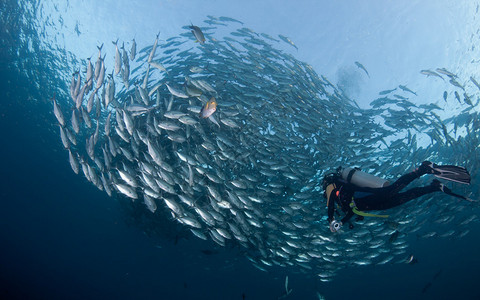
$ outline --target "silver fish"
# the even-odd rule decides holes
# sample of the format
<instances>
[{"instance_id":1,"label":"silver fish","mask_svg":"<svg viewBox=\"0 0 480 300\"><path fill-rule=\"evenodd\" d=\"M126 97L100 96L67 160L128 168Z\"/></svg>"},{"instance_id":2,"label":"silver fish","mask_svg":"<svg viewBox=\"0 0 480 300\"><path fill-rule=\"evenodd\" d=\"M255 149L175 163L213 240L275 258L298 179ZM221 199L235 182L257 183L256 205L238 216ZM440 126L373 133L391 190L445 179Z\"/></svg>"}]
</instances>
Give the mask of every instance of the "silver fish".
<instances>
[{"instance_id":1,"label":"silver fish","mask_svg":"<svg viewBox=\"0 0 480 300\"><path fill-rule=\"evenodd\" d=\"M130 186L136 188L134 187L138 187L138 186L136 179L127 172L119 169L117 170L122 180Z\"/></svg>"},{"instance_id":2,"label":"silver fish","mask_svg":"<svg viewBox=\"0 0 480 300\"><path fill-rule=\"evenodd\" d=\"M162 71L167 72L167 71L163 65L160 62L152 61L150 62L149 63L149 64L158 69Z\"/></svg>"},{"instance_id":3,"label":"silver fish","mask_svg":"<svg viewBox=\"0 0 480 300\"><path fill-rule=\"evenodd\" d=\"M105 71L104 59L101 59L99 70L99 73L96 85L96 89L99 89L103 84L105 76Z\"/></svg>"},{"instance_id":4,"label":"silver fish","mask_svg":"<svg viewBox=\"0 0 480 300\"><path fill-rule=\"evenodd\" d=\"M96 90L92 93L90 95L87 102L87 112L89 113L91 112L93 108L94 101L95 95L96 97L97 90L95 89Z\"/></svg>"},{"instance_id":5,"label":"silver fish","mask_svg":"<svg viewBox=\"0 0 480 300\"><path fill-rule=\"evenodd\" d=\"M52 98L54 109L54 114L57 119L57 120L62 127L65 126L65 119L63 114L60 108L56 102L56 101L55 97Z\"/></svg>"},{"instance_id":6,"label":"silver fish","mask_svg":"<svg viewBox=\"0 0 480 300\"><path fill-rule=\"evenodd\" d=\"M133 135L134 126L134 122L132 118L127 111L123 111L123 119L127 130L130 135Z\"/></svg>"},{"instance_id":7,"label":"silver fish","mask_svg":"<svg viewBox=\"0 0 480 300\"><path fill-rule=\"evenodd\" d=\"M80 129L78 118L78 110L74 109L76 110L73 110L71 119L71 123L75 133L78 134Z\"/></svg>"},{"instance_id":8,"label":"silver fish","mask_svg":"<svg viewBox=\"0 0 480 300\"><path fill-rule=\"evenodd\" d=\"M157 35L153 46L147 61L149 63L151 62L155 54L158 43L159 38L158 40L158 38L160 33L160 31Z\"/></svg>"},{"instance_id":9,"label":"silver fish","mask_svg":"<svg viewBox=\"0 0 480 300\"><path fill-rule=\"evenodd\" d=\"M65 132L65 129L60 125L59 125L61 140L63 145L65 149L70 149L69 140Z\"/></svg>"},{"instance_id":10,"label":"silver fish","mask_svg":"<svg viewBox=\"0 0 480 300\"><path fill-rule=\"evenodd\" d=\"M117 41L113 42L112 42L115 46L116 49L115 54L115 75L118 75L120 72L122 64L122 59L121 54L118 47L118 38Z\"/></svg>"},{"instance_id":11,"label":"silver fish","mask_svg":"<svg viewBox=\"0 0 480 300\"><path fill-rule=\"evenodd\" d=\"M136 54L136 44L135 39L133 39L132 44L132 45L130 53L130 59L132 62L135 58Z\"/></svg>"},{"instance_id":12,"label":"silver fish","mask_svg":"<svg viewBox=\"0 0 480 300\"><path fill-rule=\"evenodd\" d=\"M169 91L173 96L181 98L188 98L190 97L181 91L172 87L167 84L166 85Z\"/></svg>"},{"instance_id":13,"label":"silver fish","mask_svg":"<svg viewBox=\"0 0 480 300\"><path fill-rule=\"evenodd\" d=\"M138 199L138 195L134 189L129 186L122 184L114 184L114 185L117 189L119 192L132 199Z\"/></svg>"},{"instance_id":14,"label":"silver fish","mask_svg":"<svg viewBox=\"0 0 480 300\"><path fill-rule=\"evenodd\" d=\"M103 43L99 48L97 45L98 51L99 49L98 56L97 60L95 64L94 75L95 80L97 81L99 77L100 73L101 66L103 59L102 61L101 54L101 50L103 46Z\"/></svg>"},{"instance_id":15,"label":"silver fish","mask_svg":"<svg viewBox=\"0 0 480 300\"><path fill-rule=\"evenodd\" d=\"M145 194L144 195L144 202L148 209L153 213L156 211L157 207L155 202L153 198L150 197Z\"/></svg>"},{"instance_id":16,"label":"silver fish","mask_svg":"<svg viewBox=\"0 0 480 300\"><path fill-rule=\"evenodd\" d=\"M79 92L75 100L76 108L79 109L81 107L83 100L85 92L86 86L87 85L84 85Z\"/></svg>"},{"instance_id":17,"label":"silver fish","mask_svg":"<svg viewBox=\"0 0 480 300\"><path fill-rule=\"evenodd\" d=\"M77 159L71 151L70 149L68 150L69 154L69 160L71 167L75 174L78 174L79 172L79 164Z\"/></svg>"},{"instance_id":18,"label":"silver fish","mask_svg":"<svg viewBox=\"0 0 480 300\"><path fill-rule=\"evenodd\" d=\"M87 69L86 78L86 82L85 84L90 87L93 83L93 67L91 62L91 58L88 58L87 61Z\"/></svg>"}]
</instances>

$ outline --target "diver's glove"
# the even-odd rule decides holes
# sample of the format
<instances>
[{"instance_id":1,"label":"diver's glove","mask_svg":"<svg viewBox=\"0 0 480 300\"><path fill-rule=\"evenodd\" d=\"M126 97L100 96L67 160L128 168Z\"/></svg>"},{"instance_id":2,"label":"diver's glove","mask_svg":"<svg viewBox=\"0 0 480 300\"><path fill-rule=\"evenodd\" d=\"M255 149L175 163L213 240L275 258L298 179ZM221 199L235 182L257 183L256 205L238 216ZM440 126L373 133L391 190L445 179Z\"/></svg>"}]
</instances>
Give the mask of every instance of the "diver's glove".
<instances>
[{"instance_id":1,"label":"diver's glove","mask_svg":"<svg viewBox=\"0 0 480 300\"><path fill-rule=\"evenodd\" d=\"M336 232L342 227L343 223L339 221L334 220L330 222L330 228L331 232Z\"/></svg>"}]
</instances>

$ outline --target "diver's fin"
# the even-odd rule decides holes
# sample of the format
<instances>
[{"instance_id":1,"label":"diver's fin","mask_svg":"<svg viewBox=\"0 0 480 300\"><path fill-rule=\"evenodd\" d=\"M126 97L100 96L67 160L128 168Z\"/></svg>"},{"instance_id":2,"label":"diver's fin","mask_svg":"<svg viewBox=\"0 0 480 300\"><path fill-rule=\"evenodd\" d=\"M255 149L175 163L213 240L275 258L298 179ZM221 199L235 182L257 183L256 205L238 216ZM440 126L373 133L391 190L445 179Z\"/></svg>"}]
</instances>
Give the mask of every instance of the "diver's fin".
<instances>
[{"instance_id":1,"label":"diver's fin","mask_svg":"<svg viewBox=\"0 0 480 300\"><path fill-rule=\"evenodd\" d=\"M440 166L430 162L429 166L431 169L431 174L439 178L459 183L466 184L470 184L471 178L469 173L466 168L452 165L446 165Z\"/></svg>"},{"instance_id":2,"label":"diver's fin","mask_svg":"<svg viewBox=\"0 0 480 300\"><path fill-rule=\"evenodd\" d=\"M434 179L431 183L430 185L436 188L446 194L451 196L465 200L471 202L478 202L478 201L462 195L454 193L453 191L438 180L436 179Z\"/></svg>"},{"instance_id":3,"label":"diver's fin","mask_svg":"<svg viewBox=\"0 0 480 300\"><path fill-rule=\"evenodd\" d=\"M457 194L453 192L449 189L445 187L443 188L443 192L451 196L455 197L471 202L479 202L476 200L474 200L468 197L466 197L462 195Z\"/></svg>"}]
</instances>

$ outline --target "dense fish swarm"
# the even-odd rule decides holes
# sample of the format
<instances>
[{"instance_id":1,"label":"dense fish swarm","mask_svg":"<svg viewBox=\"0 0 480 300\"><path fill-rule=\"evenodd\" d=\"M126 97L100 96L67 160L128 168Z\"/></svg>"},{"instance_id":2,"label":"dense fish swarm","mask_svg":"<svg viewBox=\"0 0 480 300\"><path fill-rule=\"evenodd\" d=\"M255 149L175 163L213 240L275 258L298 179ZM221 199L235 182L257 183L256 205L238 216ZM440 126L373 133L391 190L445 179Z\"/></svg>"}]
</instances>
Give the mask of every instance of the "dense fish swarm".
<instances>
[{"instance_id":1,"label":"dense fish swarm","mask_svg":"<svg viewBox=\"0 0 480 300\"><path fill-rule=\"evenodd\" d=\"M263 270L273 265L288 266L318 275L322 281L329 281L337 270L349 266L408 262L407 236L455 238L467 235L469 223L477 220L478 206L469 202L459 202L443 195L418 200L390 211L389 220L369 218L354 223L354 230L346 228L337 234L330 233L326 220L326 205L322 195L321 176L341 165L356 165L373 174L395 178L424 160L465 165L469 168L475 181L478 162L474 159L478 150L479 121L473 107L454 118L443 120L433 111L442 111L436 104L417 106L407 99L415 93L403 85L392 98L388 98L396 89L380 92L381 98L373 101L370 109L361 109L327 78L318 75L310 66L277 47L296 47L290 39L280 35L279 39L242 27L223 37L214 36L215 27L198 27L185 25L186 33L160 42L158 34L153 46L136 52L136 43L115 42L115 65L107 70L101 46L97 57L84 61L83 70L72 75L69 92L71 99L54 99L54 112L59 122L60 135L73 170L110 195L121 195L143 203L154 214L164 211L200 239L209 239L222 246L228 243L242 246L255 266ZM211 17L204 22L213 25L241 26L237 20ZM355 62L367 74L365 67Z\"/></svg>"}]
</instances>

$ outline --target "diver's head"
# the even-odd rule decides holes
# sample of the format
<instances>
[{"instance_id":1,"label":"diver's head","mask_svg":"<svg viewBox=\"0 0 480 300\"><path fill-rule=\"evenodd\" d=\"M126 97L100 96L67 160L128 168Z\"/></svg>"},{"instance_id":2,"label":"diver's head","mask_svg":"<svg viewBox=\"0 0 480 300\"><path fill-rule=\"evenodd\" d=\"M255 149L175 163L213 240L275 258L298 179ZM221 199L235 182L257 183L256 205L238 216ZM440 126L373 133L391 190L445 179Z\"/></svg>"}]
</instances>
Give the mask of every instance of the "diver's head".
<instances>
[{"instance_id":1,"label":"diver's head","mask_svg":"<svg viewBox=\"0 0 480 300\"><path fill-rule=\"evenodd\" d=\"M338 178L338 174L336 173L330 173L325 175L322 181L322 185L324 192L324 196L328 201L331 192L335 187L335 183L337 182Z\"/></svg>"},{"instance_id":2,"label":"diver's head","mask_svg":"<svg viewBox=\"0 0 480 300\"><path fill-rule=\"evenodd\" d=\"M322 188L325 190L327 186L336 182L338 178L339 177L337 173L330 173L325 175L322 181Z\"/></svg>"}]
</instances>

